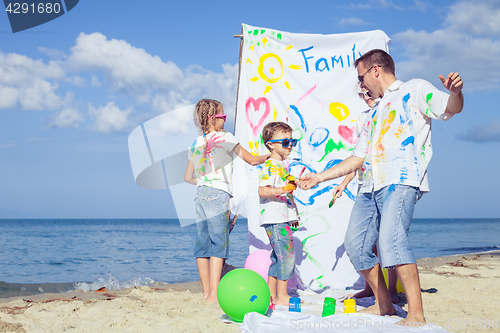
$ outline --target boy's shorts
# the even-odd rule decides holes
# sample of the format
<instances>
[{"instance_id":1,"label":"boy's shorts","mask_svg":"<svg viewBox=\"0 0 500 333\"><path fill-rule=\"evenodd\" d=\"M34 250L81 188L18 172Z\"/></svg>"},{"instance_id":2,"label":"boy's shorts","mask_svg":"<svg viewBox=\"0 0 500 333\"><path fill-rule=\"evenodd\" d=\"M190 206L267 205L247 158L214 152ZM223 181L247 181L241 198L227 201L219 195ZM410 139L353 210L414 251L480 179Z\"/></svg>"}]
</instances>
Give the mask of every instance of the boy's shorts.
<instances>
[{"instance_id":1,"label":"boy's shorts","mask_svg":"<svg viewBox=\"0 0 500 333\"><path fill-rule=\"evenodd\" d=\"M194 257L199 258L214 257L227 259L229 254L229 203L230 195L226 192L218 189L200 185L197 189L197 194L195 198L195 206L197 215L196 222L196 238L194 252Z\"/></svg>"},{"instance_id":2,"label":"boy's shorts","mask_svg":"<svg viewBox=\"0 0 500 333\"><path fill-rule=\"evenodd\" d=\"M266 230L272 249L273 249L270 256L272 263L269 269L268 276L276 277L279 280L288 280L293 276L295 264L295 254L293 246L293 240L292 233L290 229L289 223L285 222L286 223L268 224L263 224Z\"/></svg>"}]
</instances>

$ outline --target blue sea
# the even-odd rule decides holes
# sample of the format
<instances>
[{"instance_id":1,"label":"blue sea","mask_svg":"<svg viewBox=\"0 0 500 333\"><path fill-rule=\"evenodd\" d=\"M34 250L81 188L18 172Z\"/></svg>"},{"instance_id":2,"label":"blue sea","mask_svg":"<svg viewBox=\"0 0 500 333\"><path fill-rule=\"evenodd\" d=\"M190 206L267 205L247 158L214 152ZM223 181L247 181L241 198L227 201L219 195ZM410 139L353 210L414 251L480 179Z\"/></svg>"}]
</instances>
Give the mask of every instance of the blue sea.
<instances>
[{"instance_id":1,"label":"blue sea","mask_svg":"<svg viewBox=\"0 0 500 333\"><path fill-rule=\"evenodd\" d=\"M24 290L27 294L35 293L65 291L77 289L94 290L103 286L110 288L124 288L133 286L150 285L154 282L165 282L169 283L194 281L199 279L196 265L193 255L193 239L196 227L192 225L181 228L177 220L160 219L0 219L0 282L0 297L11 296L19 290ZM417 258L434 257L496 250L500 249L500 219L413 219L410 231L410 242ZM230 257L228 264L242 268L248 253L248 229L246 220L240 218L230 236Z\"/></svg>"}]
</instances>

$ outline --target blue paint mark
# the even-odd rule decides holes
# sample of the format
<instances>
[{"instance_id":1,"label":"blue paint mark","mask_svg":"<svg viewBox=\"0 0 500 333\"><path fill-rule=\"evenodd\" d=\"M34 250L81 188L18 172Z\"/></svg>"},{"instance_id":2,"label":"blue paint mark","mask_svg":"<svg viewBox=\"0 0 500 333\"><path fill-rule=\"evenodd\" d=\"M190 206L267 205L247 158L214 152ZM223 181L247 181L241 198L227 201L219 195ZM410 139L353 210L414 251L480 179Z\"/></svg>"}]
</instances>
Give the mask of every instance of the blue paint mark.
<instances>
[{"instance_id":1,"label":"blue paint mark","mask_svg":"<svg viewBox=\"0 0 500 333\"><path fill-rule=\"evenodd\" d=\"M326 69L328 71L330 71L327 60L324 58L320 58L316 63L315 65L316 71L322 72ZM323 68L319 68L319 67L322 62L323 62Z\"/></svg>"},{"instance_id":2,"label":"blue paint mark","mask_svg":"<svg viewBox=\"0 0 500 333\"><path fill-rule=\"evenodd\" d=\"M334 190L332 189L340 184L333 184L331 185L326 187L316 192L310 196L307 200L303 202L295 196L294 199L300 203L305 206L308 206L314 204L315 200L315 198L321 195L330 191L330 190Z\"/></svg>"},{"instance_id":3,"label":"blue paint mark","mask_svg":"<svg viewBox=\"0 0 500 333\"><path fill-rule=\"evenodd\" d=\"M306 70L307 73L309 73L309 70L308 59L312 59L315 57L306 57L305 55L305 51L308 51L314 48L313 47L312 45L311 47L299 50L297 51L300 52L301 52L304 59Z\"/></svg>"},{"instance_id":4,"label":"blue paint mark","mask_svg":"<svg viewBox=\"0 0 500 333\"><path fill-rule=\"evenodd\" d=\"M315 129L314 130L310 135L309 144L312 146L316 148L325 142L329 136L329 130L325 128L319 127Z\"/></svg>"},{"instance_id":5,"label":"blue paint mark","mask_svg":"<svg viewBox=\"0 0 500 333\"><path fill-rule=\"evenodd\" d=\"M325 167L324 170L325 171L330 168L338 164L344 160L338 159L334 159L336 160L330 160Z\"/></svg>"},{"instance_id":6,"label":"blue paint mark","mask_svg":"<svg viewBox=\"0 0 500 333\"><path fill-rule=\"evenodd\" d=\"M406 167L402 167L401 172L401 174L399 182L401 184L405 183L403 182L408 179L408 169Z\"/></svg>"},{"instance_id":7,"label":"blue paint mark","mask_svg":"<svg viewBox=\"0 0 500 333\"><path fill-rule=\"evenodd\" d=\"M391 184L388 189L387 194L385 196L384 200L388 200L387 199L392 193L394 193L395 189L396 189L396 185L395 184Z\"/></svg>"},{"instance_id":8,"label":"blue paint mark","mask_svg":"<svg viewBox=\"0 0 500 333\"><path fill-rule=\"evenodd\" d=\"M406 123L407 120L408 122L409 116L409 112L407 104L410 97L410 96L409 92L408 94L404 96L402 100L403 108L405 111L405 115L404 119L402 115L400 115L400 120L402 124Z\"/></svg>"},{"instance_id":9,"label":"blue paint mark","mask_svg":"<svg viewBox=\"0 0 500 333\"><path fill-rule=\"evenodd\" d=\"M303 117L296 106L294 105L290 105L290 107L297 115L298 116L301 123L301 126L304 131L307 132L307 130Z\"/></svg>"},{"instance_id":10,"label":"blue paint mark","mask_svg":"<svg viewBox=\"0 0 500 333\"><path fill-rule=\"evenodd\" d=\"M296 196L293 198L301 204L305 206L313 205L315 201L315 198L325 193L327 193L334 189L335 187L339 185L340 184L332 184L318 191L313 194L308 198L307 197L307 201L302 201ZM356 197L355 195L346 188L344 192L351 200L355 201Z\"/></svg>"},{"instance_id":11,"label":"blue paint mark","mask_svg":"<svg viewBox=\"0 0 500 333\"><path fill-rule=\"evenodd\" d=\"M344 192L351 200L355 201L356 197L356 195L355 195L350 191L346 188L344 191Z\"/></svg>"},{"instance_id":12,"label":"blue paint mark","mask_svg":"<svg viewBox=\"0 0 500 333\"><path fill-rule=\"evenodd\" d=\"M402 147L403 148L409 145L409 144L413 144L414 142L414 137L412 136L410 136L404 140L401 145Z\"/></svg>"},{"instance_id":13,"label":"blue paint mark","mask_svg":"<svg viewBox=\"0 0 500 333\"><path fill-rule=\"evenodd\" d=\"M256 296L256 295L253 295L250 299L251 303L252 302L259 297Z\"/></svg>"}]
</instances>

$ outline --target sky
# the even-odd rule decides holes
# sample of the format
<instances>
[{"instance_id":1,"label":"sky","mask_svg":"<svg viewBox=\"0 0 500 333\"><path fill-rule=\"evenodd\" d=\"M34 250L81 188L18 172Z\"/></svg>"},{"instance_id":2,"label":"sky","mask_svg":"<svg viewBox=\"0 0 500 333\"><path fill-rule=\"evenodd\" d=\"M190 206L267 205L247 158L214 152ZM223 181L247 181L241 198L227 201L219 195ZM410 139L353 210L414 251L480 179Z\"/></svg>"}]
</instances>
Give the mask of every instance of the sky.
<instances>
[{"instance_id":1,"label":"sky","mask_svg":"<svg viewBox=\"0 0 500 333\"><path fill-rule=\"evenodd\" d=\"M151 118L206 97L221 100L234 121L237 87L240 40L233 35L241 33L241 23L294 33L334 34L382 29L392 40L389 50L395 61L397 78L404 81L414 78L425 79L444 91L437 75L458 71L464 82L465 107L462 113L445 122L433 120L432 131L434 154L428 170L431 191L416 204L414 218L500 218L499 192L500 176L496 169L500 163L500 120L498 101L500 86L500 1L367 0L363 1L222 1L177 1L151 0L144 2L116 0L81 0L73 10L52 21L22 32L12 33L6 12L0 15L0 218L176 218L169 190L145 190L135 184L128 151L128 136L134 128Z\"/></svg>"}]
</instances>

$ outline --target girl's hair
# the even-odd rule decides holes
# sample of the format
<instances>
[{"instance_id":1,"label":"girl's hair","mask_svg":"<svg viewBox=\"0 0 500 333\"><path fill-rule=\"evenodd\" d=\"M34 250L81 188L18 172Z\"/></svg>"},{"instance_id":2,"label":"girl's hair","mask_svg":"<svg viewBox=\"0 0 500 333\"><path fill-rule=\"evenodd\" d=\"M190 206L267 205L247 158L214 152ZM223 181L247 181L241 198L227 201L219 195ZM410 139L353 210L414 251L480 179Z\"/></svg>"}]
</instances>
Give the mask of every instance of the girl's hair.
<instances>
[{"instance_id":1,"label":"girl's hair","mask_svg":"<svg viewBox=\"0 0 500 333\"><path fill-rule=\"evenodd\" d=\"M200 129L200 134L209 134L209 123L215 121L215 116L220 108L222 110L222 104L218 101L210 99L202 99L198 101L195 107L193 118L196 126Z\"/></svg>"}]
</instances>

